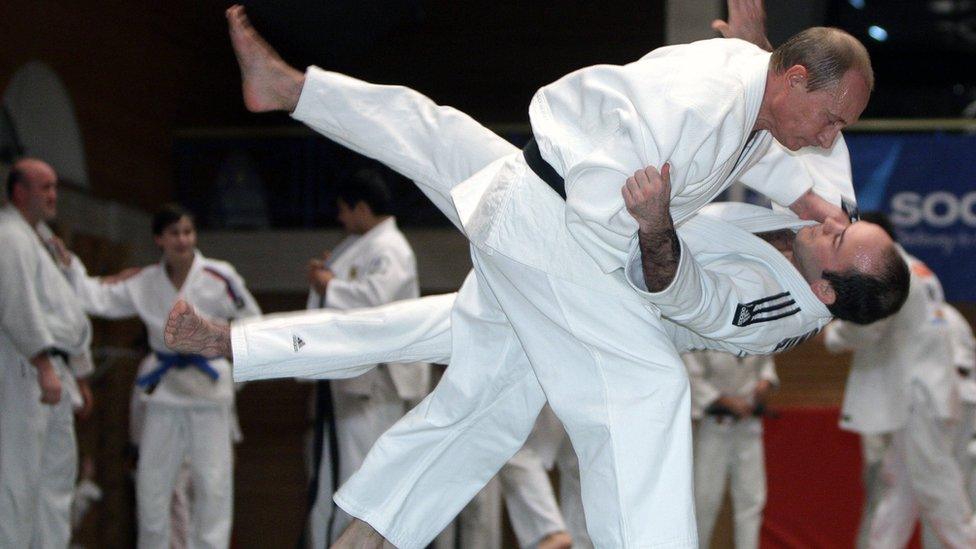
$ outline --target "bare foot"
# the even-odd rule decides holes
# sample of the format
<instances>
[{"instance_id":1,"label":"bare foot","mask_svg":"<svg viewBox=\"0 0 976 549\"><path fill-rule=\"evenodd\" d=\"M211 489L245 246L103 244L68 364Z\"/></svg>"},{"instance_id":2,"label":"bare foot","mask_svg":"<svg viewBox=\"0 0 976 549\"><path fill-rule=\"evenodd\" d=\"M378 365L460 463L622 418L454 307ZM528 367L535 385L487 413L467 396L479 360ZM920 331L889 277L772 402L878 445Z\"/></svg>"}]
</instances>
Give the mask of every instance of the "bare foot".
<instances>
[{"instance_id":1,"label":"bare foot","mask_svg":"<svg viewBox=\"0 0 976 549\"><path fill-rule=\"evenodd\" d=\"M304 74L284 62L278 54L258 33L250 23L243 6L235 4L226 11L232 45L241 70L243 97L246 108L252 112L261 112L281 110L292 112L297 104L304 81Z\"/></svg>"},{"instance_id":2,"label":"bare foot","mask_svg":"<svg viewBox=\"0 0 976 549\"><path fill-rule=\"evenodd\" d=\"M570 549L572 546L572 537L566 532L554 532L546 536L538 543L537 548L540 549Z\"/></svg>"},{"instance_id":3,"label":"bare foot","mask_svg":"<svg viewBox=\"0 0 976 549\"><path fill-rule=\"evenodd\" d=\"M197 354L209 357L225 356L233 360L229 326L219 324L206 320L196 313L192 306L180 298L174 305L169 314L164 330L164 339L167 346L173 350L180 353Z\"/></svg>"},{"instance_id":4,"label":"bare foot","mask_svg":"<svg viewBox=\"0 0 976 549\"><path fill-rule=\"evenodd\" d=\"M353 520L331 547L330 549L382 549L385 547L392 547L381 535L367 523L359 519L353 519Z\"/></svg>"}]
</instances>

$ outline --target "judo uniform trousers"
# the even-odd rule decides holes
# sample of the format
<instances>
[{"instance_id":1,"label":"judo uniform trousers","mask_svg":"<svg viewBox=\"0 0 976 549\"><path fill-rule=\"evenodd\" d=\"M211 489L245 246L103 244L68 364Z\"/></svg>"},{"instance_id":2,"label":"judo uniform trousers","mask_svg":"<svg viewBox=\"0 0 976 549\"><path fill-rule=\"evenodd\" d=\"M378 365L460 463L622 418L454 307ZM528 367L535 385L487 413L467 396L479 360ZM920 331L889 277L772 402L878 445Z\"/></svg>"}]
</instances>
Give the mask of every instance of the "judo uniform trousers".
<instances>
[{"instance_id":1,"label":"judo uniform trousers","mask_svg":"<svg viewBox=\"0 0 976 549\"><path fill-rule=\"evenodd\" d=\"M331 479L333 467L327 445L320 460L318 493L310 515L310 540L313 547L326 547L340 535L351 519L340 510L333 518L334 508L331 499L335 488L357 470L376 439L406 413L409 408L427 394L430 384L429 365L421 363L409 364L384 364L355 378L332 381L331 386L338 447L338 479ZM311 290L308 304L309 308L323 307L341 310L374 306L419 296L416 260L411 247L396 225L395 218L389 217L363 235L350 235L336 247L327 265L337 276L328 285L325 296Z\"/></svg>"},{"instance_id":2,"label":"judo uniform trousers","mask_svg":"<svg viewBox=\"0 0 976 549\"><path fill-rule=\"evenodd\" d=\"M689 370L692 392L692 418L698 420L694 435L695 501L700 544L707 546L710 542L727 483L730 487L733 507L735 546L739 549L758 548L762 514L766 500L766 481L761 419L756 417L737 418L707 414L708 408L724 395L739 397L751 402L758 382L763 381L778 384L772 357L751 356L742 358L726 353L707 351L683 355Z\"/></svg>"},{"instance_id":3,"label":"judo uniform trousers","mask_svg":"<svg viewBox=\"0 0 976 549\"><path fill-rule=\"evenodd\" d=\"M581 462L583 490L590 532L596 545L697 545L692 508L686 374L665 327L651 324L647 338L624 337L618 326L639 325L646 331L649 318L661 313L733 351L768 353L794 345L823 327L830 315L783 256L744 231L734 236L708 221L686 222L686 232L703 231L696 241L706 253L750 248L763 259L746 263L751 281L737 287L727 278L706 289L690 252L684 253L676 282L666 292L635 299L633 290L643 279L625 285L620 268L630 255L630 266L640 271L631 229L622 250L613 253L618 263L612 276L603 277L598 249L564 233L574 193L570 176L566 176L569 199L564 203L530 172L512 147L483 128L471 131L472 121L455 111L438 107L402 88L373 86L310 68L295 117L342 144L380 160L415 180L440 209L470 237L478 278L461 289L452 320L452 368L434 395L380 439L370 455L399 455L413 464L408 470L370 460L335 497L340 506L373 525L398 546L422 546L521 445L546 397L567 428ZM719 189L768 160L755 158L758 136L743 135L729 157L721 156L696 173L703 178L674 186L672 211L679 223L700 207L706 190ZM400 446L403 431L423 430L440 441L444 430L455 429L433 453L422 452L423 436L416 439L418 455ZM509 412L508 428L476 442L466 436L478 423L495 420L502 409ZM462 479L450 501L413 501L413 496ZM359 478L398 478L403 488L379 494L353 481ZM753 312L756 302L775 296L787 297L774 305L791 314L775 319ZM753 58L744 70L753 84L764 80L768 59ZM462 446L481 456L440 462L440 456ZM395 508L409 511L397 513L396 522L422 526L418 531L401 532L387 515ZM621 413L610 402L655 402L648 410L636 405ZM703 298L718 313L702 315L698 300ZM648 497L650 486L669 492L667 498ZM612 172L616 202L623 175ZM492 164L461 185L456 183L488 163ZM594 322L592 310L615 312ZM546 156L540 129L532 120L540 148ZM629 436L620 434L639 424L647 428ZM570 327L579 317L594 325ZM621 203L614 210L621 220L626 216ZM637 159L627 172L648 163ZM595 389L617 388L613 396ZM448 478L435 479L434 470L446 473ZM754 118L739 128L747 134ZM666 476L667 482L638 478ZM464 380L476 370L478 382ZM794 167L803 163L785 154ZM744 315L732 319L740 305ZM658 391L667 398L649 398ZM568 380L566 372L582 377ZM464 125L465 133L450 130ZM448 518L431 520L438 513Z\"/></svg>"},{"instance_id":4,"label":"judo uniform trousers","mask_svg":"<svg viewBox=\"0 0 976 549\"><path fill-rule=\"evenodd\" d=\"M217 377L213 379L196 366L175 367L162 374L151 391L141 394L145 409L136 482L138 521L138 544L140 548L169 548L171 499L181 467L188 458L193 497L189 546L195 548L226 548L229 544L232 518L233 488L234 387L229 362L222 356L205 360ZM87 312L94 316L115 319L138 317L146 326L153 355L141 363L138 380L157 372L172 353L164 344L163 331L170 310L177 299L183 298L205 317L227 321L260 314L260 309L234 268L226 262L210 259L197 252L182 288L175 288L168 277L164 263L148 266L131 278L117 283L104 284L88 275L80 261L72 261L69 277Z\"/></svg>"},{"instance_id":5,"label":"judo uniform trousers","mask_svg":"<svg viewBox=\"0 0 976 549\"><path fill-rule=\"evenodd\" d=\"M909 295L904 306L896 315L867 326L839 322L829 328L825 342L831 350L853 349L855 354L845 393L840 427L868 434L891 433L891 442L882 461L883 490L872 519L869 546L879 548L902 547L908 542L920 513L946 547L959 548L976 546L976 533L970 523L971 507L963 490L962 475L953 457L948 422L958 414L955 374L951 369L950 344L947 326L942 314L943 294L939 280L922 262L906 255L912 274Z\"/></svg>"},{"instance_id":6,"label":"judo uniform trousers","mask_svg":"<svg viewBox=\"0 0 976 549\"><path fill-rule=\"evenodd\" d=\"M65 278L39 236L42 227L31 227L14 206L8 205L0 209L0 238L3 242L3 251L0 255L0 547L66 547L70 538L70 514L77 472L77 447L73 419L73 405L81 402L74 378L90 373L91 326ZM45 351L57 351L51 361L63 384L60 402L54 406L41 403L36 369L30 362L31 358Z\"/></svg>"}]
</instances>

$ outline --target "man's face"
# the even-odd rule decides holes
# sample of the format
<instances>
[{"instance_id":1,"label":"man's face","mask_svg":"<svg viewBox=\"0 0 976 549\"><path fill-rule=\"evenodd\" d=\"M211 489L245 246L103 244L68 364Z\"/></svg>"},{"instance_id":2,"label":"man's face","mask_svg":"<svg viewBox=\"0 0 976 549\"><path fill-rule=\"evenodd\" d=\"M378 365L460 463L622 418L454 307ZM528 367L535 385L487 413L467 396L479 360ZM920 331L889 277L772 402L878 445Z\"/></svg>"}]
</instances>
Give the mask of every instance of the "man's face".
<instances>
[{"instance_id":1,"label":"man's face","mask_svg":"<svg viewBox=\"0 0 976 549\"><path fill-rule=\"evenodd\" d=\"M25 180L19 184L26 194L22 196L22 210L27 218L36 222L53 220L57 214L57 191L58 183L56 173L48 166L44 165L30 166L27 171Z\"/></svg>"},{"instance_id":2,"label":"man's face","mask_svg":"<svg viewBox=\"0 0 976 549\"><path fill-rule=\"evenodd\" d=\"M813 283L821 279L823 271L842 272L853 270L864 273L877 273L880 269L883 252L893 245L891 238L877 225L862 220L849 225L844 225L829 218L822 224L803 228L797 233L793 247L794 261L801 273L808 282Z\"/></svg>"},{"instance_id":3,"label":"man's face","mask_svg":"<svg viewBox=\"0 0 976 549\"><path fill-rule=\"evenodd\" d=\"M353 208L343 200L338 198L337 203L338 210L337 219L343 227L346 232L350 234L363 234L363 224L364 226L363 215L364 203L358 202Z\"/></svg>"},{"instance_id":4,"label":"man's face","mask_svg":"<svg viewBox=\"0 0 976 549\"><path fill-rule=\"evenodd\" d=\"M786 71L785 78L785 93L772 105L773 123L770 130L776 140L788 149L795 151L808 146L830 148L841 130L856 121L866 107L870 94L866 81L857 71L849 70L835 86L810 92L806 88L807 72L804 67L797 65Z\"/></svg>"},{"instance_id":5,"label":"man's face","mask_svg":"<svg viewBox=\"0 0 976 549\"><path fill-rule=\"evenodd\" d=\"M181 263L191 260L194 254L196 246L196 237L195 226L189 217L183 216L177 221L165 227L160 235L155 237L156 244L162 249L165 261L169 263Z\"/></svg>"}]
</instances>

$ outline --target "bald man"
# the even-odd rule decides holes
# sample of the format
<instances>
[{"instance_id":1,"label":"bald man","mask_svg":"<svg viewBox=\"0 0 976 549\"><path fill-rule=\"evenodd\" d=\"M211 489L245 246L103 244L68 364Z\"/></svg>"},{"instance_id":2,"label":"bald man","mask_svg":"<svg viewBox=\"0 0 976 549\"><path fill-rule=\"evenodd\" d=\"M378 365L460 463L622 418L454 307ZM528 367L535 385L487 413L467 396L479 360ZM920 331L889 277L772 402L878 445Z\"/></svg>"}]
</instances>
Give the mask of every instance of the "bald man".
<instances>
[{"instance_id":1,"label":"bald man","mask_svg":"<svg viewBox=\"0 0 976 549\"><path fill-rule=\"evenodd\" d=\"M72 404L82 405L82 394L90 395L83 383L80 391L76 379L90 373L91 362L88 351L92 326L47 247L51 232L44 223L53 219L57 212L57 175L49 165L39 160L28 158L15 163L7 181L8 204L0 210L0 239L4 244L4 252L0 256L0 547L66 547L70 538L70 509L77 472L77 453Z\"/></svg>"}]
</instances>

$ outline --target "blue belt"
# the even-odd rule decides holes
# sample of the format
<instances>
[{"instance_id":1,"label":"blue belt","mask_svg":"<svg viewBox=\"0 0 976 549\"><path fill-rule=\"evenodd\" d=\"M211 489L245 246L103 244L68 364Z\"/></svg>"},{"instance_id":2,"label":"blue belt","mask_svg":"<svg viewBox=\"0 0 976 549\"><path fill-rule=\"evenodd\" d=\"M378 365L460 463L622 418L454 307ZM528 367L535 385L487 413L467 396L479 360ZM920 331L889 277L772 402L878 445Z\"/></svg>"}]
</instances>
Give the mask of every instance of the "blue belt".
<instances>
[{"instance_id":1,"label":"blue belt","mask_svg":"<svg viewBox=\"0 0 976 549\"><path fill-rule=\"evenodd\" d=\"M190 354L171 354L158 352L154 353L158 361L158 366L148 373L136 379L136 385L150 393L154 390L166 373L172 368L183 369L191 366L196 368L216 382L219 376L218 372L211 366L206 358L200 355Z\"/></svg>"}]
</instances>

